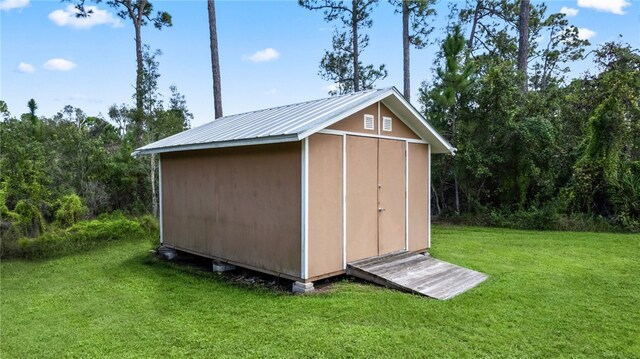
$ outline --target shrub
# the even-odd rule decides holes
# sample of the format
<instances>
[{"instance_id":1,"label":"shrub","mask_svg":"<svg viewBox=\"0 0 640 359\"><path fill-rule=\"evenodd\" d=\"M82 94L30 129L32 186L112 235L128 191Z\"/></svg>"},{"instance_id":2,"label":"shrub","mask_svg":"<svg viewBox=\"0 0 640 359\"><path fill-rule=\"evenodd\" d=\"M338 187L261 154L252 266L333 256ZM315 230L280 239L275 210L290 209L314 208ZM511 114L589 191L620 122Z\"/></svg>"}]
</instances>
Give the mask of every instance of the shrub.
<instances>
[{"instance_id":1,"label":"shrub","mask_svg":"<svg viewBox=\"0 0 640 359\"><path fill-rule=\"evenodd\" d=\"M96 219L81 221L68 228L53 230L35 238L24 237L19 239L17 248L14 252L2 254L8 256L17 256L27 258L40 258L86 249L100 243L121 240L147 240L153 237L157 237L157 224L154 228L149 219L130 219L121 214L103 215Z\"/></svg>"},{"instance_id":2,"label":"shrub","mask_svg":"<svg viewBox=\"0 0 640 359\"><path fill-rule=\"evenodd\" d=\"M38 207L29 201L21 200L16 205L14 210L17 220L16 225L19 232L30 237L35 237L44 232L46 226L44 219Z\"/></svg>"},{"instance_id":3,"label":"shrub","mask_svg":"<svg viewBox=\"0 0 640 359\"><path fill-rule=\"evenodd\" d=\"M61 198L59 201L59 208L56 210L55 215L56 221L63 227L67 227L72 225L76 223L86 215L88 211L86 206L82 202L81 198L75 194L71 194Z\"/></svg>"}]
</instances>

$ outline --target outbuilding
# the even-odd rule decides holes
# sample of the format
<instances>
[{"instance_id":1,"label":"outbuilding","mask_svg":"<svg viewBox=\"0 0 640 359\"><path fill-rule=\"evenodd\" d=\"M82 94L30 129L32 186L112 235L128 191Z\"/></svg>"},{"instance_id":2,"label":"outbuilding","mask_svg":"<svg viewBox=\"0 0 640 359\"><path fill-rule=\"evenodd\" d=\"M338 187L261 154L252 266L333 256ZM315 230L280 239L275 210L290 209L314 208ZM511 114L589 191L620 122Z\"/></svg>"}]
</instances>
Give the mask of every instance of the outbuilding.
<instances>
[{"instance_id":1,"label":"outbuilding","mask_svg":"<svg viewBox=\"0 0 640 359\"><path fill-rule=\"evenodd\" d=\"M345 273L349 262L400 251L425 252L430 248L430 175L431 155L438 153L453 154L455 150L395 88L368 91L223 117L137 149L134 154L158 154L160 159L160 241L164 246L296 281L293 289L308 290L313 288L313 281Z\"/></svg>"}]
</instances>

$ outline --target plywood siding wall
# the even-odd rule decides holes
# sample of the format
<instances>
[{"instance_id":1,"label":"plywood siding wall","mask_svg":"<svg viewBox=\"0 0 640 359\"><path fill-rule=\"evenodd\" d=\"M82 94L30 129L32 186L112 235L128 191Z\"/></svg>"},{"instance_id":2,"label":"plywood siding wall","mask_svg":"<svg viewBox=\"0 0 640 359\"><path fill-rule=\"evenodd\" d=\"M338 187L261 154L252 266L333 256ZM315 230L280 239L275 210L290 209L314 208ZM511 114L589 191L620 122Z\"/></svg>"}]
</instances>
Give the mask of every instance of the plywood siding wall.
<instances>
[{"instance_id":1,"label":"plywood siding wall","mask_svg":"<svg viewBox=\"0 0 640 359\"><path fill-rule=\"evenodd\" d=\"M343 226L343 188L342 184L343 170L342 166L343 160L342 136L319 134L314 134L309 139L309 258L309 277L314 277L343 270L342 230Z\"/></svg>"},{"instance_id":2,"label":"plywood siding wall","mask_svg":"<svg viewBox=\"0 0 640 359\"><path fill-rule=\"evenodd\" d=\"M428 245L428 218L430 214L428 199L429 184L428 171L429 162L428 153L428 145L424 144L409 143L409 158L408 156L409 168L408 194L409 202L409 251L418 251L427 249Z\"/></svg>"},{"instance_id":3,"label":"plywood siding wall","mask_svg":"<svg viewBox=\"0 0 640 359\"><path fill-rule=\"evenodd\" d=\"M162 154L162 190L163 236L165 244L207 256L222 258L252 267L299 277L301 265L301 146L300 142L287 143Z\"/></svg>"}]
</instances>

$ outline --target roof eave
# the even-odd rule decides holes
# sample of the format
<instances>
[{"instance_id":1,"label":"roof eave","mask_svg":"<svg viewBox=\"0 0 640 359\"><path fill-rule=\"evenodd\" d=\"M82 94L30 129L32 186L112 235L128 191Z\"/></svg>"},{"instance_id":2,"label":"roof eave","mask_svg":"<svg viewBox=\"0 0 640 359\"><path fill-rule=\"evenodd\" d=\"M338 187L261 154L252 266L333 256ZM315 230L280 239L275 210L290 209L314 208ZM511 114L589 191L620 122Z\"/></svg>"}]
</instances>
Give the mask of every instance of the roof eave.
<instances>
[{"instance_id":1,"label":"roof eave","mask_svg":"<svg viewBox=\"0 0 640 359\"><path fill-rule=\"evenodd\" d=\"M211 149L215 148L232 147L277 143L298 141L299 137L295 134L287 135L264 137L248 139L204 143L185 145L171 146L146 149L144 147L136 150L130 155L134 156L174 152Z\"/></svg>"}]
</instances>

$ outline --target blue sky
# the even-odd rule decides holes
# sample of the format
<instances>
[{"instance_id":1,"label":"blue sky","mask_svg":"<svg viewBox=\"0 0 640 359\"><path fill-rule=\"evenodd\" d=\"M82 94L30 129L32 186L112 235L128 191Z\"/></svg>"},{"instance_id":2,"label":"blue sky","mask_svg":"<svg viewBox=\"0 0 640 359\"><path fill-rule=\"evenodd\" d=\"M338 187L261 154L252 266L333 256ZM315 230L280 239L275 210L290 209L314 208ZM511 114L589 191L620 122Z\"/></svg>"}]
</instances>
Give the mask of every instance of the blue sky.
<instances>
[{"instance_id":1,"label":"blue sky","mask_svg":"<svg viewBox=\"0 0 640 359\"><path fill-rule=\"evenodd\" d=\"M68 104L81 108L89 115L105 114L110 104L131 103L135 80L135 58L133 26L128 22L117 18L113 10L101 3L93 19L81 24L70 14L69 4L56 1L0 0L0 98L6 101L12 114L18 115L27 111L26 102L33 97L39 105L38 115L52 116ZM296 1L218 1L216 5L222 80L223 107L226 115L325 97L331 84L318 77L318 64L325 50L331 47L332 24L324 23L322 13L299 8ZM160 61L160 91L168 95L170 85L175 84L186 99L195 118L191 124L198 125L213 119L213 108L206 1L154 1L155 9L168 11L173 17L173 27L159 31L151 27L143 28L143 42L163 51ZM617 39L619 34L634 47L640 48L640 2L628 0L576 0L572 1L546 1L550 12L566 11L570 20L594 45ZM381 1L373 13L374 26L368 30L370 45L362 55L364 63L386 64L390 75L375 85L379 87L395 86L402 89L401 19L387 2ZM412 49L412 90L414 101L421 82L431 79L435 45L422 50ZM449 2L441 0L434 36L442 38ZM588 60L572 69L578 74L591 66Z\"/></svg>"}]
</instances>

